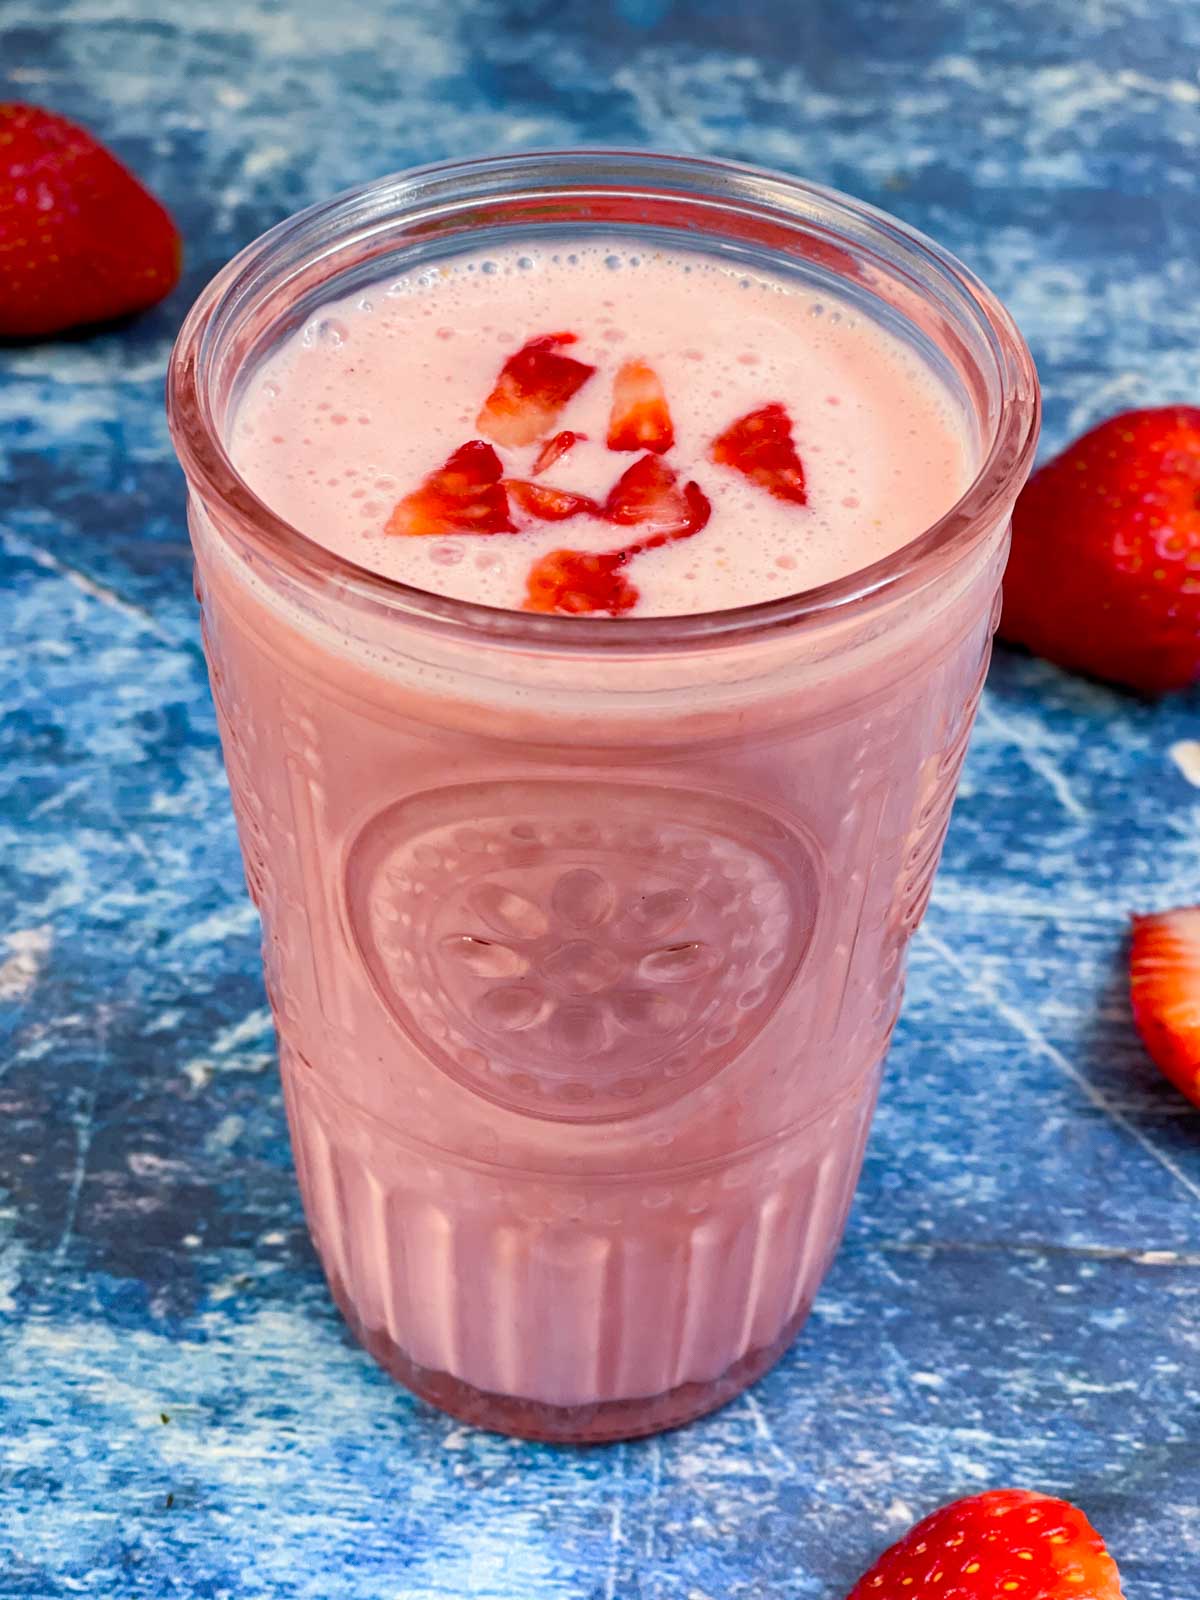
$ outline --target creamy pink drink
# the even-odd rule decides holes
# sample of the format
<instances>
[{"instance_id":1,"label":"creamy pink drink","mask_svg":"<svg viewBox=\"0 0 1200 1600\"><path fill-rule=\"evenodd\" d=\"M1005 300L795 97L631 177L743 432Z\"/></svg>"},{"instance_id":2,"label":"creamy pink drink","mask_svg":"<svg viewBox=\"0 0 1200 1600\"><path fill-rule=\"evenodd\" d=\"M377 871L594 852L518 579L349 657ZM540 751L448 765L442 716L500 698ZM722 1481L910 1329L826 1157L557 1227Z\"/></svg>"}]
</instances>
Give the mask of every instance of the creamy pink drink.
<instances>
[{"instance_id":1,"label":"creamy pink drink","mask_svg":"<svg viewBox=\"0 0 1200 1600\"><path fill-rule=\"evenodd\" d=\"M250 485L275 511L342 556L407 584L491 606L522 608L534 563L562 545L602 552L622 545L621 530L592 514L551 522L510 505L517 534L396 536L386 532L392 508L464 443L480 437L479 412L507 358L529 342L565 329L576 340L563 351L592 373L529 444L495 443L506 477L604 500L621 476L642 454L653 453L702 488L713 509L703 529L640 555L628 573L640 593L632 616L707 612L789 596L861 570L908 543L955 503L975 474L976 444L960 408L926 363L894 336L832 295L698 255L637 249L603 238L592 244L488 252L378 283L323 307L257 370L236 413L229 442L234 462ZM710 460L713 444L733 423L773 402L785 405L805 477L803 502L780 498L743 473ZM616 379L631 360L645 365L660 379L674 440L663 452L607 448ZM560 458L534 475L544 443L567 431L576 436Z\"/></svg>"},{"instance_id":2,"label":"creamy pink drink","mask_svg":"<svg viewBox=\"0 0 1200 1600\"><path fill-rule=\"evenodd\" d=\"M987 659L1012 499L1028 467L1037 410L1029 358L999 308L943 258L898 234L870 256L872 218L827 195L822 234L787 181L756 178L733 253L728 193L736 170L643 158L542 158L589 179L574 230L562 174L544 180L558 207L510 217L495 165L460 170L498 211L485 240L468 219L435 250L400 199L387 252L367 193L345 201L340 254L317 248L318 213L217 280L182 336L173 396L177 439L193 486L192 523L208 656L251 891L263 914L265 963L305 1210L336 1298L363 1342L404 1382L458 1416L533 1437L598 1440L653 1431L719 1406L777 1358L801 1324L842 1233L902 986L903 952L928 896ZM590 172L606 159L623 165L620 184L599 223ZM662 196L687 168L687 234ZM645 192L627 174L657 168Z\"/></svg>"}]
</instances>

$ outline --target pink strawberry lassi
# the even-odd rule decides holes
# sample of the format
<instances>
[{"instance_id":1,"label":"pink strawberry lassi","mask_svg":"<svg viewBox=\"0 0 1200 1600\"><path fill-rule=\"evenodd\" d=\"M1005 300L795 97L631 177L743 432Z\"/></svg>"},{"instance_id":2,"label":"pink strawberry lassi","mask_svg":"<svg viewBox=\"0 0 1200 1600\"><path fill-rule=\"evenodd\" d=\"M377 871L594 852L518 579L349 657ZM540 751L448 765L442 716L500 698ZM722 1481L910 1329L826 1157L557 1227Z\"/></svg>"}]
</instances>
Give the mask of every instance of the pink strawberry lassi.
<instances>
[{"instance_id":1,"label":"pink strawberry lassi","mask_svg":"<svg viewBox=\"0 0 1200 1600\"><path fill-rule=\"evenodd\" d=\"M193 489L191 515L208 657L251 892L263 913L265 962L304 1206L336 1298L363 1342L403 1381L457 1416L530 1437L599 1440L655 1431L719 1406L778 1358L802 1322L843 1230L902 984L904 947L926 904L986 663L1012 496L1028 465L1036 410L1027 355L998 306L953 276L926 320L911 291L923 244L894 286L876 265L871 295L770 258L747 262L657 237L639 200L629 229L517 236L346 282L333 270L297 318L285 273L248 295L233 263L183 331L173 399L176 434ZM982 464L997 453L994 389L1008 433L1004 469L981 499ZM794 186L774 179L785 230Z\"/></svg>"}]
</instances>

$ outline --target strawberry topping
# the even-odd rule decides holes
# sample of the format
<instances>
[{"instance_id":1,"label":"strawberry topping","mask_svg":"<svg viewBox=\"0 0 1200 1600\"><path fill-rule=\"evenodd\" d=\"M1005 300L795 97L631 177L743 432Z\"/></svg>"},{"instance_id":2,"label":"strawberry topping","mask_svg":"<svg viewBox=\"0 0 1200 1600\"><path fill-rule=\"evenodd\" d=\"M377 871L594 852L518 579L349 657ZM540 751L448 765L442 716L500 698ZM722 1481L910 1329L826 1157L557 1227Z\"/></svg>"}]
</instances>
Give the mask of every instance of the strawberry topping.
<instances>
[{"instance_id":1,"label":"strawberry topping","mask_svg":"<svg viewBox=\"0 0 1200 1600\"><path fill-rule=\"evenodd\" d=\"M558 332L533 339L509 357L477 418L477 427L486 438L506 447L528 446L549 432L564 406L595 371L594 367L559 353L558 347L576 342L575 334Z\"/></svg>"},{"instance_id":2,"label":"strawberry topping","mask_svg":"<svg viewBox=\"0 0 1200 1600\"><path fill-rule=\"evenodd\" d=\"M613 399L607 438L608 449L615 451L635 451L646 450L662 454L674 444L674 428L662 383L655 371L642 360L631 360L621 366L614 383Z\"/></svg>"},{"instance_id":3,"label":"strawberry topping","mask_svg":"<svg viewBox=\"0 0 1200 1600\"><path fill-rule=\"evenodd\" d=\"M476 423L488 440L510 449L542 442L527 478L506 478L494 445L478 438L461 447L394 508L385 530L392 535L418 536L457 533L491 534L516 531L511 514L514 509L525 519L554 523L582 516L636 531L629 543L609 553L557 549L537 560L528 577L526 609L567 614L626 613L637 604L638 592L625 573L634 557L697 533L709 523L713 507L696 481L679 482L679 473L661 458L674 445L674 428L662 382L652 367L640 359L624 362L616 376L606 445L613 451L643 452L619 477L602 504L590 496L532 481L560 460L586 436L566 428L550 434L561 410L597 369L560 352L577 337L565 331L534 337L507 359ZM712 445L712 460L739 471L778 498L806 504L804 470L793 441L791 420L784 406L773 402L735 421Z\"/></svg>"},{"instance_id":4,"label":"strawberry topping","mask_svg":"<svg viewBox=\"0 0 1200 1600\"><path fill-rule=\"evenodd\" d=\"M613 487L606 500L603 513L607 520L620 525L633 525L646 528L647 536L627 548L627 554L632 555L699 532L707 523L711 514L711 505L698 484L691 480L680 488L677 473L655 455L647 454L630 466Z\"/></svg>"},{"instance_id":5,"label":"strawberry topping","mask_svg":"<svg viewBox=\"0 0 1200 1600\"><path fill-rule=\"evenodd\" d=\"M785 407L778 403L771 403L739 419L717 438L712 448L712 459L719 464L734 468L776 497L802 505L807 503L804 468L793 441L791 419Z\"/></svg>"},{"instance_id":6,"label":"strawberry topping","mask_svg":"<svg viewBox=\"0 0 1200 1600\"><path fill-rule=\"evenodd\" d=\"M575 444L586 440L587 435L569 430L561 430L545 442L534 462L531 471L533 476L537 476L546 471L573 448Z\"/></svg>"},{"instance_id":7,"label":"strawberry topping","mask_svg":"<svg viewBox=\"0 0 1200 1600\"><path fill-rule=\"evenodd\" d=\"M419 488L397 502L383 531L389 535L426 536L465 533L492 535L517 531L510 516L501 463L493 446L476 439L458 448L441 467L428 475Z\"/></svg>"},{"instance_id":8,"label":"strawberry topping","mask_svg":"<svg viewBox=\"0 0 1200 1600\"><path fill-rule=\"evenodd\" d=\"M525 608L532 611L571 614L606 613L615 616L631 610L638 600L638 591L624 574L623 569L630 558L627 552L601 553L555 550L539 560L529 575Z\"/></svg>"},{"instance_id":9,"label":"strawberry topping","mask_svg":"<svg viewBox=\"0 0 1200 1600\"><path fill-rule=\"evenodd\" d=\"M596 501L587 496L520 479L506 480L506 487L511 500L527 514L542 520L556 522L566 520L582 514L599 515L600 508Z\"/></svg>"}]
</instances>

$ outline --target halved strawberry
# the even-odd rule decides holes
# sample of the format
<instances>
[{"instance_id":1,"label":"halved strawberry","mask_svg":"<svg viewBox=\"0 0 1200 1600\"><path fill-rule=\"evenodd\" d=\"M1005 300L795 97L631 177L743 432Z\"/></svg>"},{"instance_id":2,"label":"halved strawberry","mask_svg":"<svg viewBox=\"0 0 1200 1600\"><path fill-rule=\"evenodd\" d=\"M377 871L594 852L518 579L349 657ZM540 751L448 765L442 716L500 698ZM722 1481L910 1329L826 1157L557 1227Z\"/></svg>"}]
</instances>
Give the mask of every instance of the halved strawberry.
<instances>
[{"instance_id":1,"label":"halved strawberry","mask_svg":"<svg viewBox=\"0 0 1200 1600\"><path fill-rule=\"evenodd\" d=\"M558 353L558 347L576 342L576 334L556 333L533 338L506 360L494 387L477 418L477 427L485 437L508 448L530 445L549 431L565 405L594 372L594 367Z\"/></svg>"},{"instance_id":2,"label":"halved strawberry","mask_svg":"<svg viewBox=\"0 0 1200 1600\"><path fill-rule=\"evenodd\" d=\"M706 525L711 514L711 505L697 483L691 480L680 488L677 472L656 456L648 453L628 468L611 490L602 511L608 520L618 524L645 527L648 535L626 549L626 555L632 555L695 534Z\"/></svg>"},{"instance_id":3,"label":"halved strawberry","mask_svg":"<svg viewBox=\"0 0 1200 1600\"><path fill-rule=\"evenodd\" d=\"M570 430L561 430L545 442L534 462L531 470L532 476L537 476L546 471L573 448L575 444L586 440L587 435Z\"/></svg>"},{"instance_id":4,"label":"halved strawberry","mask_svg":"<svg viewBox=\"0 0 1200 1600\"><path fill-rule=\"evenodd\" d=\"M469 533L490 535L517 531L511 519L500 459L491 445L476 439L456 449L441 468L429 474L420 487L396 503L384 530L388 535L421 536Z\"/></svg>"},{"instance_id":5,"label":"halved strawberry","mask_svg":"<svg viewBox=\"0 0 1200 1600\"><path fill-rule=\"evenodd\" d=\"M525 608L532 611L577 614L605 612L615 616L628 611L638 602L638 589L625 577L623 569L631 557L625 552L593 553L565 550L552 551L535 564L529 575Z\"/></svg>"},{"instance_id":6,"label":"halved strawberry","mask_svg":"<svg viewBox=\"0 0 1200 1600\"><path fill-rule=\"evenodd\" d=\"M1132 916L1133 937L1130 961L1131 999L1136 1026L1152 1059L1168 1079L1194 1104L1200 1105L1200 906L1174 909L1151 915Z\"/></svg>"},{"instance_id":7,"label":"halved strawberry","mask_svg":"<svg viewBox=\"0 0 1200 1600\"><path fill-rule=\"evenodd\" d=\"M792 437L792 422L786 409L781 403L771 403L738 419L716 439L711 452L713 461L734 468L776 497L802 505L807 503L804 469Z\"/></svg>"},{"instance_id":8,"label":"halved strawberry","mask_svg":"<svg viewBox=\"0 0 1200 1600\"><path fill-rule=\"evenodd\" d=\"M613 399L606 444L612 451L631 451L646 450L662 453L670 449L674 441L674 428L664 389L658 374L643 360L630 360L620 367L614 383Z\"/></svg>"},{"instance_id":9,"label":"halved strawberry","mask_svg":"<svg viewBox=\"0 0 1200 1600\"><path fill-rule=\"evenodd\" d=\"M581 514L599 515L601 507L590 497L521 479L508 479L506 485L510 499L529 515L543 520L555 522L569 519Z\"/></svg>"}]
</instances>

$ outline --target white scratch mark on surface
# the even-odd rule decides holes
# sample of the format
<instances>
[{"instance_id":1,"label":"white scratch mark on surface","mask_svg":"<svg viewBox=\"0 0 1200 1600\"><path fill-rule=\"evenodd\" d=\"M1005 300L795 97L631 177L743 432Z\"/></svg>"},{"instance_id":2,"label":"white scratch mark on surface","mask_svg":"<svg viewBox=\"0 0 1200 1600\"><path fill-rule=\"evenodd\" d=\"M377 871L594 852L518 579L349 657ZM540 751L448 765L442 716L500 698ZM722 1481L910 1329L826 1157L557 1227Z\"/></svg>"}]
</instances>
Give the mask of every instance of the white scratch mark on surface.
<instances>
[{"instance_id":1,"label":"white scratch mark on surface","mask_svg":"<svg viewBox=\"0 0 1200 1600\"><path fill-rule=\"evenodd\" d=\"M1070 923L1089 928L1096 928L1115 923L1123 927L1127 919L1127 907L1110 905L1101 895L1090 895L1086 901L1073 904L1066 897L1067 887L1059 898L1038 899L1026 893L1016 894L1005 888L994 889L987 884L942 877L938 879L935 893L938 909L960 915L1013 918L1020 920L1047 921L1059 926Z\"/></svg>"},{"instance_id":2,"label":"white scratch mark on surface","mask_svg":"<svg viewBox=\"0 0 1200 1600\"><path fill-rule=\"evenodd\" d=\"M92 776L79 778L67 784L44 800L29 813L29 820L37 819L57 811L67 804L78 795L95 788L95 781Z\"/></svg>"},{"instance_id":3,"label":"white scratch mark on surface","mask_svg":"<svg viewBox=\"0 0 1200 1600\"><path fill-rule=\"evenodd\" d=\"M756 1436L766 1446L767 1450L780 1469L779 1480L794 1477L796 1472L795 1464L779 1445L759 1402L752 1392L748 1390L743 1393L742 1399L754 1425Z\"/></svg>"},{"instance_id":4,"label":"white scratch mark on surface","mask_svg":"<svg viewBox=\"0 0 1200 1600\"><path fill-rule=\"evenodd\" d=\"M248 900L232 903L184 929L172 943L176 945L210 944L250 931L259 923L258 913L252 902Z\"/></svg>"},{"instance_id":5,"label":"white scratch mark on surface","mask_svg":"<svg viewBox=\"0 0 1200 1600\"><path fill-rule=\"evenodd\" d=\"M202 1058L196 1058L185 1063L182 1070L188 1079L192 1089L198 1092L206 1088L211 1081L213 1073L212 1063Z\"/></svg>"},{"instance_id":6,"label":"white scratch mark on surface","mask_svg":"<svg viewBox=\"0 0 1200 1600\"><path fill-rule=\"evenodd\" d=\"M1159 80L1131 69L1123 69L1114 73L1115 81L1123 88L1190 106L1200 105L1200 86L1188 80L1179 78Z\"/></svg>"},{"instance_id":7,"label":"white scratch mark on surface","mask_svg":"<svg viewBox=\"0 0 1200 1600\"><path fill-rule=\"evenodd\" d=\"M15 1243L7 1246L0 1254L0 1314L14 1313L17 1309L17 1304L15 1292L20 1282L22 1260L24 1253Z\"/></svg>"},{"instance_id":8,"label":"white scratch mark on surface","mask_svg":"<svg viewBox=\"0 0 1200 1600\"><path fill-rule=\"evenodd\" d=\"M215 1038L211 1047L213 1054L228 1055L244 1044L259 1039L272 1028L272 1016L269 1008L261 1007L250 1013L239 1021L224 1028Z\"/></svg>"},{"instance_id":9,"label":"white scratch mark on surface","mask_svg":"<svg viewBox=\"0 0 1200 1600\"><path fill-rule=\"evenodd\" d=\"M1180 740L1170 746L1168 754L1185 779L1194 786L1200 788L1200 740Z\"/></svg>"},{"instance_id":10,"label":"white scratch mark on surface","mask_svg":"<svg viewBox=\"0 0 1200 1600\"><path fill-rule=\"evenodd\" d=\"M917 934L949 967L962 977L970 991L983 999L1002 1020L1025 1040L1027 1044L1076 1085L1089 1102L1119 1127L1162 1167L1195 1199L1200 1201L1200 1186L1166 1153L1162 1151L1125 1115L1055 1046L1044 1036L1030 1017L1018 1007L1006 1002L988 979L970 970L943 941L923 927Z\"/></svg>"},{"instance_id":11,"label":"white scratch mark on surface","mask_svg":"<svg viewBox=\"0 0 1200 1600\"><path fill-rule=\"evenodd\" d=\"M63 1225L59 1240L52 1257L53 1265L60 1266L65 1259L73 1234L92 1141L100 1075L108 1054L108 1037L111 1014L108 1006L100 1006L95 1014L95 1057L88 1087L84 1092L81 1104L72 1116L76 1138L76 1151L68 1188Z\"/></svg>"},{"instance_id":12,"label":"white scratch mark on surface","mask_svg":"<svg viewBox=\"0 0 1200 1600\"><path fill-rule=\"evenodd\" d=\"M186 1162L176 1158L164 1157L150 1151L135 1151L126 1156L126 1163L129 1169L136 1177L151 1182L186 1176L189 1170Z\"/></svg>"},{"instance_id":13,"label":"white scratch mark on surface","mask_svg":"<svg viewBox=\"0 0 1200 1600\"><path fill-rule=\"evenodd\" d=\"M86 596L123 616L140 631L149 633L162 642L177 648L180 643L144 608L125 600L110 588L59 559L47 550L7 530L0 529L0 539L11 555L29 560L42 569L62 578Z\"/></svg>"},{"instance_id":14,"label":"white scratch mark on surface","mask_svg":"<svg viewBox=\"0 0 1200 1600\"><path fill-rule=\"evenodd\" d=\"M704 151L706 144L702 124L678 107L668 103L668 80L661 71L647 70L644 64L621 67L612 74L612 87L629 95L642 128L659 142L682 151Z\"/></svg>"},{"instance_id":15,"label":"white scratch mark on surface","mask_svg":"<svg viewBox=\"0 0 1200 1600\"><path fill-rule=\"evenodd\" d=\"M245 1129L245 1120L234 1113L224 1117L209 1134L205 1141L206 1152L213 1154L232 1148Z\"/></svg>"},{"instance_id":16,"label":"white scratch mark on surface","mask_svg":"<svg viewBox=\"0 0 1200 1600\"><path fill-rule=\"evenodd\" d=\"M5 942L11 953L0 966L0 1001L14 1002L25 999L34 989L53 942L52 929L47 925L15 930L7 936Z\"/></svg>"},{"instance_id":17,"label":"white scratch mark on surface","mask_svg":"<svg viewBox=\"0 0 1200 1600\"><path fill-rule=\"evenodd\" d=\"M245 157L242 170L246 177L254 178L274 170L285 163L290 157L290 150L287 146L276 144L252 148Z\"/></svg>"},{"instance_id":18,"label":"white scratch mark on surface","mask_svg":"<svg viewBox=\"0 0 1200 1600\"><path fill-rule=\"evenodd\" d=\"M1044 781L1064 811L1077 820L1087 820L1089 813L1074 794L1065 776L1058 768L1039 742L1037 733L1021 719L1014 717L1002 717L991 705L986 691L979 707L978 718L981 725L996 734L999 738L1015 747L1029 770Z\"/></svg>"},{"instance_id":19,"label":"white scratch mark on surface","mask_svg":"<svg viewBox=\"0 0 1200 1600\"><path fill-rule=\"evenodd\" d=\"M647 1564L654 1560L656 1552L658 1506L661 1487L662 1469L662 1445L660 1436L654 1436L650 1442L650 1462L651 1470L649 1496L646 1502L644 1559Z\"/></svg>"},{"instance_id":20,"label":"white scratch mark on surface","mask_svg":"<svg viewBox=\"0 0 1200 1600\"><path fill-rule=\"evenodd\" d=\"M143 1026L143 1034L150 1035L172 1031L183 1019L185 1014L182 1008L176 1007L164 1008Z\"/></svg>"},{"instance_id":21,"label":"white scratch mark on surface","mask_svg":"<svg viewBox=\"0 0 1200 1600\"><path fill-rule=\"evenodd\" d=\"M236 1070L254 1072L264 1071L275 1062L275 1048L246 1049L249 1044L265 1041L271 1034L273 1022L269 1008L263 1007L253 1011L238 1021L228 1025L217 1034L205 1055L192 1058L181 1067L193 1089L198 1091L206 1088L217 1071Z\"/></svg>"},{"instance_id":22,"label":"white scratch mark on surface","mask_svg":"<svg viewBox=\"0 0 1200 1600\"><path fill-rule=\"evenodd\" d=\"M605 1581L604 1600L617 1600L617 1584L623 1536L622 1517L622 1496L626 1462L625 1447L620 1445L616 1448L616 1456L612 1478L612 1491L613 1495L609 1533L609 1556Z\"/></svg>"}]
</instances>

